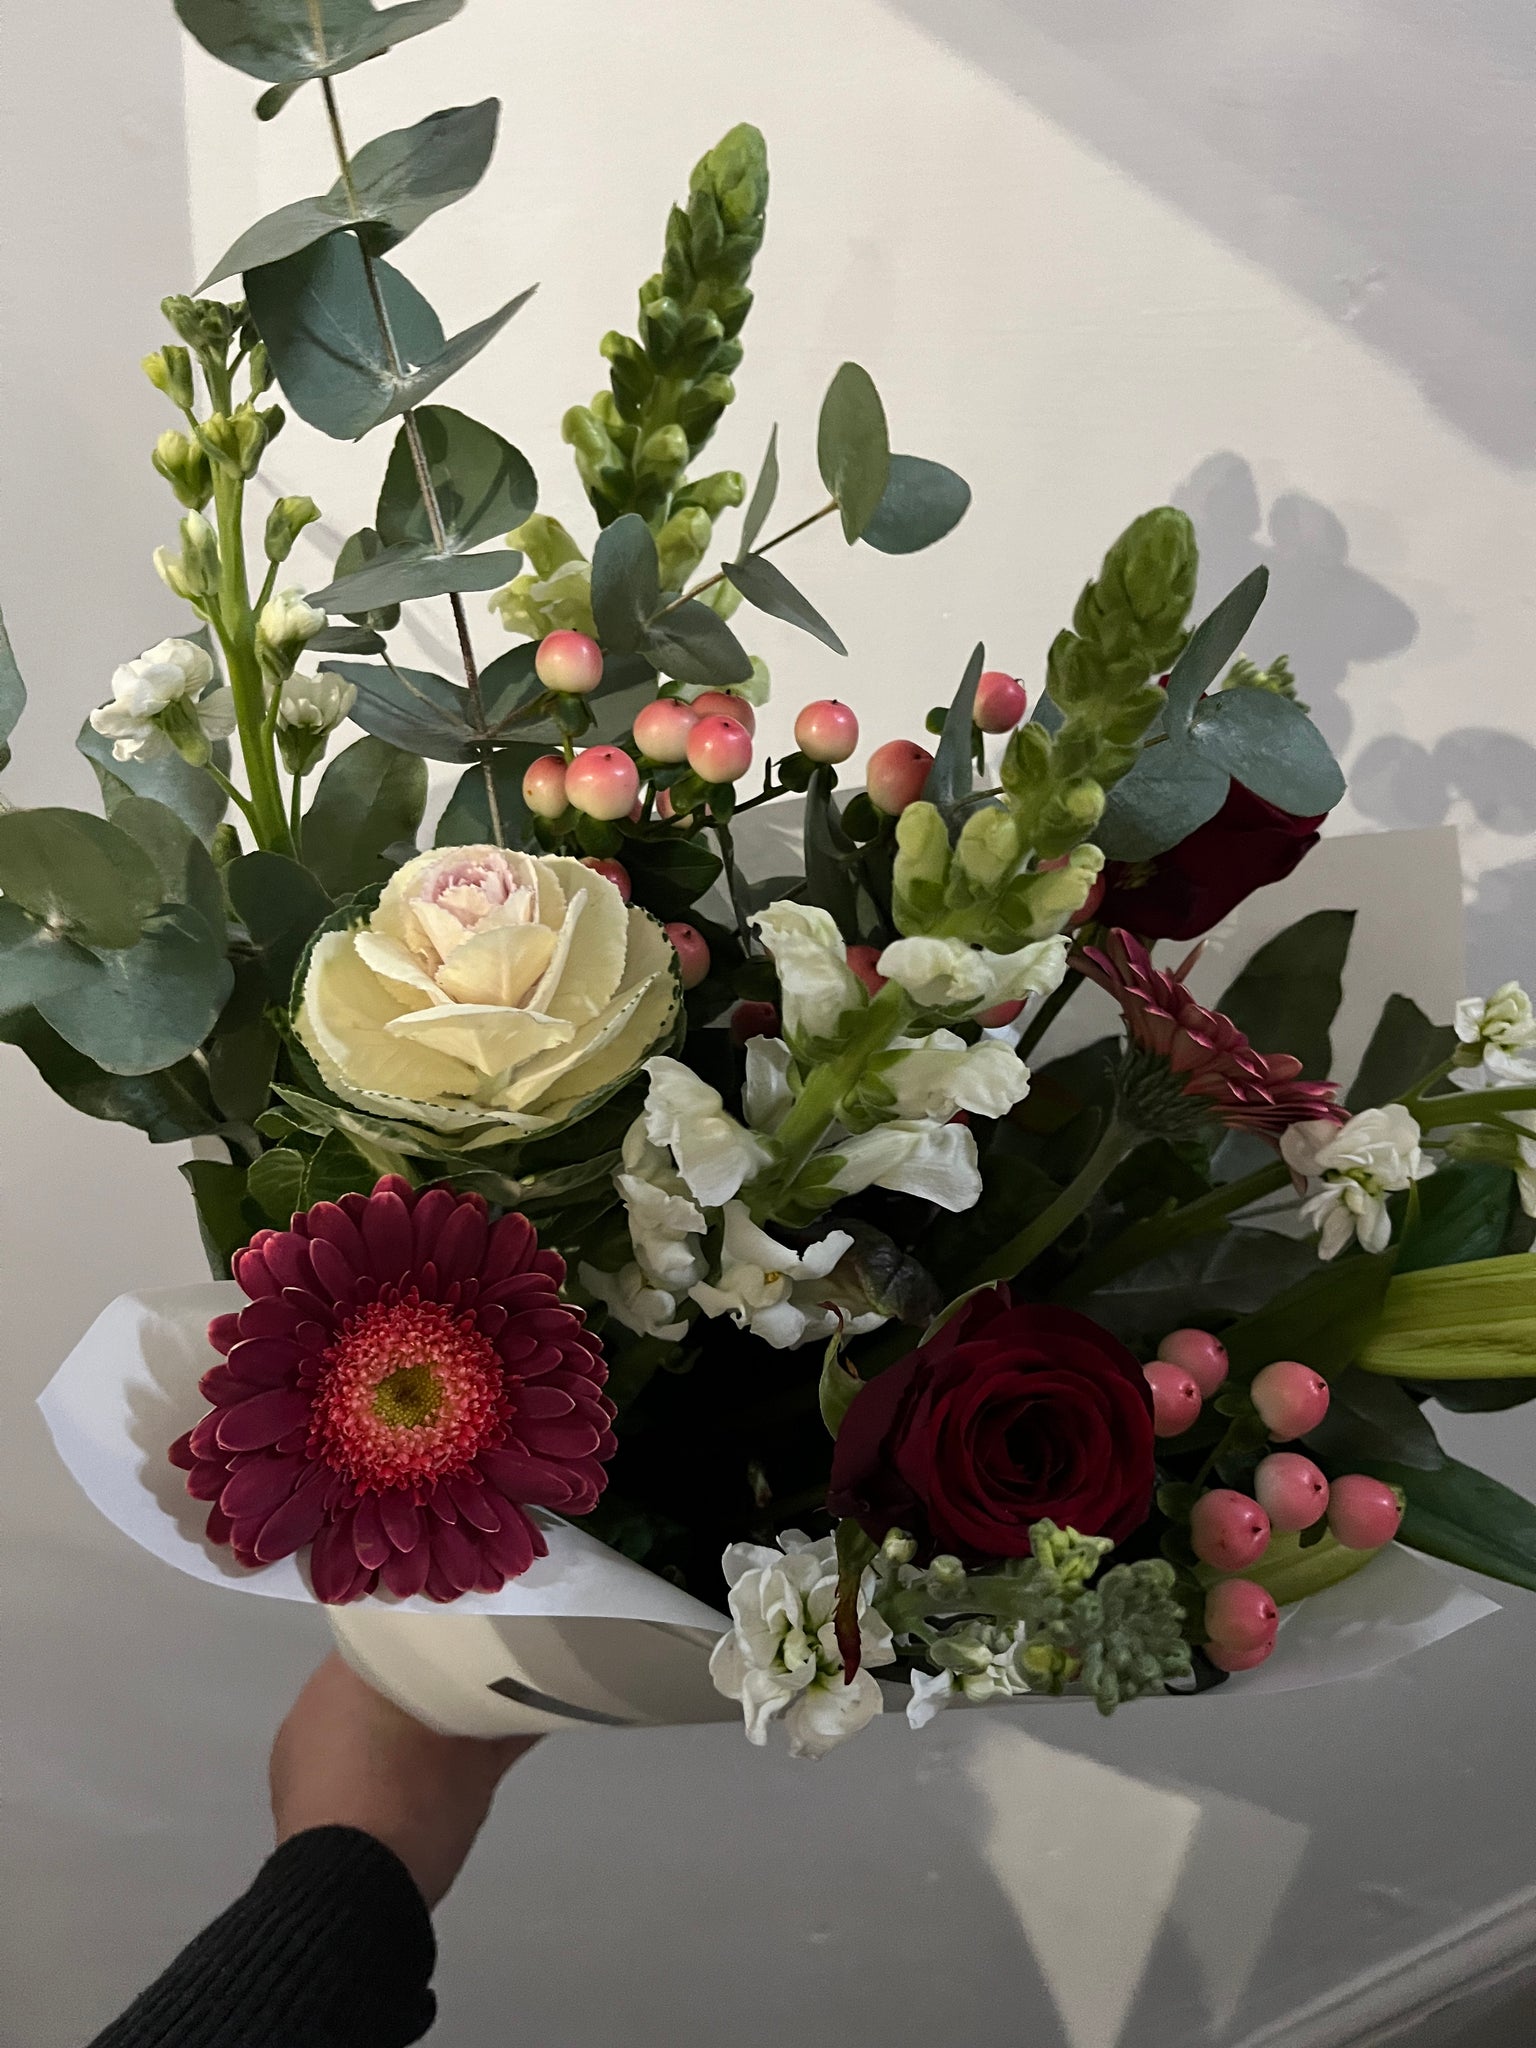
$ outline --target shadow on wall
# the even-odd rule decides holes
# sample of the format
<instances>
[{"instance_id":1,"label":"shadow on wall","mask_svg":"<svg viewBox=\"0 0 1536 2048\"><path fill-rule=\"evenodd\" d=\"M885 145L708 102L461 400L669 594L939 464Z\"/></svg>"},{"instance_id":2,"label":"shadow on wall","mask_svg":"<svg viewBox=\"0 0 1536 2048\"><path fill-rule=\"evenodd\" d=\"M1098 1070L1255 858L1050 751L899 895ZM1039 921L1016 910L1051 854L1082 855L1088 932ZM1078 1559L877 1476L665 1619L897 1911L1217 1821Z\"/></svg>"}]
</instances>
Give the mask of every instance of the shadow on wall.
<instances>
[{"instance_id":1,"label":"shadow on wall","mask_svg":"<svg viewBox=\"0 0 1536 2048\"><path fill-rule=\"evenodd\" d=\"M1317 500L1294 492L1275 498L1265 519L1253 470L1241 456L1223 451L1206 459L1171 495L1171 502L1190 515L1199 541L1201 564L1197 611L1206 612L1257 564L1266 564L1272 573L1269 592L1244 651L1265 664L1283 652L1291 662L1302 698L1335 752L1343 756L1355 723L1343 692L1353 664L1383 660L1405 650L1417 636L1417 618L1402 600L1349 562L1349 534L1335 513ZM1440 816L1392 819L1395 824L1442 823Z\"/></svg>"},{"instance_id":2,"label":"shadow on wall","mask_svg":"<svg viewBox=\"0 0 1536 2048\"><path fill-rule=\"evenodd\" d=\"M1280 8L1233 8L1228 0L1101 0L1094 7L1063 7L1058 0L886 0L889 6L1075 135L1409 372L1438 411L1500 462L1523 468L1536 463L1536 274L1526 257L1526 210L1503 196L1528 189L1536 102L1536 23L1528 0L1484 0L1453 7L1440 0L1294 0Z\"/></svg>"}]
</instances>

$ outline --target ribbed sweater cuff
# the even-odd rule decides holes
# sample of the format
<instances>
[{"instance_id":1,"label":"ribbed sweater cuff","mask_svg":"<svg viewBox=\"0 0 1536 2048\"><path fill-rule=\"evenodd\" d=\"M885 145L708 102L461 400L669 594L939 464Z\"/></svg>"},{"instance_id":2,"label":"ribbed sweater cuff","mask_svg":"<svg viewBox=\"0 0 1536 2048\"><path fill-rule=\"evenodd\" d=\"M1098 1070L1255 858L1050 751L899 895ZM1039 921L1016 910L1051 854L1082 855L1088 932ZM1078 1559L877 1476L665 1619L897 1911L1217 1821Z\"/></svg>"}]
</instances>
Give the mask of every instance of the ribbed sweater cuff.
<instances>
[{"instance_id":1,"label":"ribbed sweater cuff","mask_svg":"<svg viewBox=\"0 0 1536 2048\"><path fill-rule=\"evenodd\" d=\"M407 2048L431 2027L437 2005L428 1987L435 1962L435 1944L425 1903L402 1862L376 1839L359 1830L329 1825L296 1835L270 1856L248 1891L205 1929L90 2048L326 2048Z\"/></svg>"}]
</instances>

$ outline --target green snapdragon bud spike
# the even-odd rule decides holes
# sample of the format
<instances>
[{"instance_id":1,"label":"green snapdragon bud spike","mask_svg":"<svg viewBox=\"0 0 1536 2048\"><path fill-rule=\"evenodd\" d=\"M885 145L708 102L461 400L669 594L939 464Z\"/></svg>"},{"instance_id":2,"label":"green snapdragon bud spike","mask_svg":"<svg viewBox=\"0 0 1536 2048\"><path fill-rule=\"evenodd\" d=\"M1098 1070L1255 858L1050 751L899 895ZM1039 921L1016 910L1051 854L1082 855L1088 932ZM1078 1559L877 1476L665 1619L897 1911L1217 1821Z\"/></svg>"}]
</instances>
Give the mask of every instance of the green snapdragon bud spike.
<instances>
[{"instance_id":1,"label":"green snapdragon bud spike","mask_svg":"<svg viewBox=\"0 0 1536 2048\"><path fill-rule=\"evenodd\" d=\"M320 517L319 509L309 496L285 496L277 500L268 516L264 539L266 557L270 562L280 563L286 560L300 532Z\"/></svg>"},{"instance_id":2,"label":"green snapdragon bud spike","mask_svg":"<svg viewBox=\"0 0 1536 2048\"><path fill-rule=\"evenodd\" d=\"M537 639L554 630L569 630L594 635L590 598L590 567L579 545L558 520L537 512L506 536L508 547L522 552L532 569L491 595L488 607L499 614L508 631Z\"/></svg>"},{"instance_id":3,"label":"green snapdragon bud spike","mask_svg":"<svg viewBox=\"0 0 1536 2048\"><path fill-rule=\"evenodd\" d=\"M183 410L190 410L194 395L190 355L186 348L172 344L144 356L142 366L149 380Z\"/></svg>"},{"instance_id":4,"label":"green snapdragon bud spike","mask_svg":"<svg viewBox=\"0 0 1536 2048\"><path fill-rule=\"evenodd\" d=\"M155 470L170 483L179 501L190 509L201 510L212 494L212 475L207 455L198 444L177 430L169 428L158 437L151 459Z\"/></svg>"}]
</instances>

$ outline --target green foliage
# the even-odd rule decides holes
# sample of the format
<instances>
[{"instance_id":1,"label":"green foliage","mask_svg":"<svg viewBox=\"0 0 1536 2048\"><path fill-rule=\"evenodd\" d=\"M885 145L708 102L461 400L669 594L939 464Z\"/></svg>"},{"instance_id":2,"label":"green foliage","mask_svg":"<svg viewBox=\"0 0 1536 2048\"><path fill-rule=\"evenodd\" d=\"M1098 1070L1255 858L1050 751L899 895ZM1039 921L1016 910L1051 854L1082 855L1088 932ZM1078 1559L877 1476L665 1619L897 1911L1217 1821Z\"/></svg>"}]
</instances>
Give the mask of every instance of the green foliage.
<instances>
[{"instance_id":1,"label":"green foliage","mask_svg":"<svg viewBox=\"0 0 1536 2048\"><path fill-rule=\"evenodd\" d=\"M1323 1267L1258 1312L1221 1333L1229 1354L1232 1384L1245 1387L1262 1367L1279 1359L1299 1359L1331 1382L1355 1361L1378 1325L1392 1272L1393 1256L1389 1253L1376 1256L1345 1257Z\"/></svg>"},{"instance_id":2,"label":"green foliage","mask_svg":"<svg viewBox=\"0 0 1536 2048\"><path fill-rule=\"evenodd\" d=\"M526 458L497 432L451 407L426 405L415 412L416 425L445 532L447 552L463 552L520 525L534 513L538 494L536 478ZM386 547L433 544L433 534L406 432L402 428L392 451L376 511L376 529Z\"/></svg>"},{"instance_id":3,"label":"green foliage","mask_svg":"<svg viewBox=\"0 0 1536 2048\"><path fill-rule=\"evenodd\" d=\"M76 739L77 749L92 763L109 817L117 804L129 795L147 797L166 806L185 822L205 843L211 840L228 808L228 797L206 769L193 767L176 753L148 761L136 759L120 762L113 759L112 741L97 733L87 719ZM227 775L230 763L228 744L219 741L212 749L211 764Z\"/></svg>"},{"instance_id":4,"label":"green foliage","mask_svg":"<svg viewBox=\"0 0 1536 2048\"><path fill-rule=\"evenodd\" d=\"M234 981L221 936L215 937L200 913L186 905L169 904L151 914L136 944L123 949L74 948L68 985L37 999L38 1014L68 1043L110 1074L142 1075L175 1065L203 1043L229 996Z\"/></svg>"},{"instance_id":5,"label":"green foliage","mask_svg":"<svg viewBox=\"0 0 1536 2048\"><path fill-rule=\"evenodd\" d=\"M825 1347L822 1371L818 1387L818 1403L823 1423L831 1437L836 1438L846 1415L864 1384L856 1372L843 1363L841 1356L842 1339L840 1330L834 1334Z\"/></svg>"},{"instance_id":6,"label":"green foliage","mask_svg":"<svg viewBox=\"0 0 1536 2048\"><path fill-rule=\"evenodd\" d=\"M534 846L534 820L522 796L522 779L532 761L548 749L541 743L521 741L496 747L489 758L505 840L509 846L526 848ZM493 837L484 769L478 765L467 770L456 785L437 827L436 846L488 843Z\"/></svg>"},{"instance_id":7,"label":"green foliage","mask_svg":"<svg viewBox=\"0 0 1536 2048\"><path fill-rule=\"evenodd\" d=\"M11 758L10 738L26 705L26 689L15 659L2 614L0 614L0 771L8 766Z\"/></svg>"},{"instance_id":8,"label":"green foliage","mask_svg":"<svg viewBox=\"0 0 1536 2048\"><path fill-rule=\"evenodd\" d=\"M1438 1471L1446 1457L1418 1403L1393 1380L1350 1367L1332 1383L1329 1411L1321 1425L1306 1437L1306 1448L1334 1473L1362 1470L1367 1460L1389 1460L1423 1471Z\"/></svg>"},{"instance_id":9,"label":"green foliage","mask_svg":"<svg viewBox=\"0 0 1536 2048\"><path fill-rule=\"evenodd\" d=\"M771 431L760 472L743 520L737 559L744 559L750 553L774 503L780 483L780 469L777 450L778 427L776 423Z\"/></svg>"},{"instance_id":10,"label":"green foliage","mask_svg":"<svg viewBox=\"0 0 1536 2048\"><path fill-rule=\"evenodd\" d=\"M429 672L385 664L351 662L332 658L321 664L326 671L342 675L358 691L349 716L364 731L396 747L427 758L461 765L479 760L483 744L475 740L470 697L465 687Z\"/></svg>"},{"instance_id":11,"label":"green foliage","mask_svg":"<svg viewBox=\"0 0 1536 2048\"><path fill-rule=\"evenodd\" d=\"M838 369L823 401L818 428L817 456L821 477L838 506L845 538L850 544L859 539L875 515L887 488L890 470L890 447L883 405L869 374L856 363L846 362Z\"/></svg>"},{"instance_id":12,"label":"green foliage","mask_svg":"<svg viewBox=\"0 0 1536 2048\"><path fill-rule=\"evenodd\" d=\"M1342 998L1342 977L1357 913L1352 911L1322 910L1306 916L1260 947L1218 1000L1217 1009L1241 1029L1258 1050L1268 1053L1288 1052L1300 1060L1304 1077L1316 1080L1329 1078L1332 1062L1330 1030Z\"/></svg>"},{"instance_id":13,"label":"green foliage","mask_svg":"<svg viewBox=\"0 0 1536 2048\"><path fill-rule=\"evenodd\" d=\"M287 1005L298 962L313 935L332 912L332 901L309 868L278 854L258 851L234 859L225 870L225 884L234 914L244 925L261 966L271 1000Z\"/></svg>"},{"instance_id":14,"label":"green foliage","mask_svg":"<svg viewBox=\"0 0 1536 2048\"><path fill-rule=\"evenodd\" d=\"M118 949L134 946L147 918L160 901L159 880L153 863L127 835L105 820L61 807L0 813L0 887L9 903L85 946Z\"/></svg>"},{"instance_id":15,"label":"green foliage","mask_svg":"<svg viewBox=\"0 0 1536 2048\"><path fill-rule=\"evenodd\" d=\"M979 643L973 651L947 713L923 794L925 800L948 815L960 800L970 795L973 785L973 748L975 696L985 662L985 647Z\"/></svg>"},{"instance_id":16,"label":"green foliage","mask_svg":"<svg viewBox=\"0 0 1536 2048\"><path fill-rule=\"evenodd\" d=\"M1457 1043L1454 1027L1435 1025L1411 999L1396 993L1388 998L1345 1101L1351 1113L1400 1098L1452 1055Z\"/></svg>"},{"instance_id":17,"label":"green foliage","mask_svg":"<svg viewBox=\"0 0 1536 2048\"><path fill-rule=\"evenodd\" d=\"M455 17L465 0L409 0L380 10L369 0L234 0L174 0L181 23L209 53L230 67L291 91L311 79L337 75ZM273 95L264 95L263 119L278 111L287 92L272 105Z\"/></svg>"},{"instance_id":18,"label":"green foliage","mask_svg":"<svg viewBox=\"0 0 1536 2048\"><path fill-rule=\"evenodd\" d=\"M619 515L605 527L594 549L591 573L591 606L598 637L605 651L631 653L640 650L648 623L661 603L661 582L654 538L643 519L633 513Z\"/></svg>"},{"instance_id":19,"label":"green foliage","mask_svg":"<svg viewBox=\"0 0 1536 2048\"><path fill-rule=\"evenodd\" d=\"M646 628L640 650L660 671L686 684L726 687L752 680L752 661L722 618L709 606L695 599L667 609Z\"/></svg>"},{"instance_id":20,"label":"green foliage","mask_svg":"<svg viewBox=\"0 0 1536 2048\"><path fill-rule=\"evenodd\" d=\"M143 1131L153 1144L176 1142L216 1132L222 1122L201 1068L190 1057L157 1072L128 1076L107 1073L65 1041L32 1010L22 1010L0 1018L0 1039L18 1049L28 1058L45 1084L74 1110L97 1119L124 1123Z\"/></svg>"},{"instance_id":21,"label":"green foliage","mask_svg":"<svg viewBox=\"0 0 1536 2048\"><path fill-rule=\"evenodd\" d=\"M1359 1468L1403 1490L1407 1504L1397 1540L1431 1555L1518 1586L1536 1591L1536 1505L1497 1481L1449 1457L1438 1469L1430 1471L1385 1459L1369 1459Z\"/></svg>"},{"instance_id":22,"label":"green foliage","mask_svg":"<svg viewBox=\"0 0 1536 2048\"><path fill-rule=\"evenodd\" d=\"M413 841L425 809L428 779L425 761L370 735L352 744L329 762L304 823L304 858L326 890L337 899L385 880L398 861L385 858L388 850Z\"/></svg>"},{"instance_id":23,"label":"green foliage","mask_svg":"<svg viewBox=\"0 0 1536 2048\"><path fill-rule=\"evenodd\" d=\"M1399 1275L1493 1258L1502 1248L1516 1194L1514 1177L1506 1167L1487 1163L1454 1161L1442 1165L1433 1177L1415 1185L1413 1201L1401 1231L1395 1272ZM1533 1274L1532 1289L1536 1295L1536 1278Z\"/></svg>"},{"instance_id":24,"label":"green foliage","mask_svg":"<svg viewBox=\"0 0 1536 2048\"><path fill-rule=\"evenodd\" d=\"M846 655L847 649L832 627L775 564L764 556L748 554L725 566L725 576L756 609L800 627L839 655Z\"/></svg>"},{"instance_id":25,"label":"green foliage","mask_svg":"<svg viewBox=\"0 0 1536 2048\"><path fill-rule=\"evenodd\" d=\"M868 545L885 554L902 555L923 550L948 535L970 507L971 491L965 480L942 464L921 457L892 453L889 457L888 477L883 494L859 537Z\"/></svg>"}]
</instances>

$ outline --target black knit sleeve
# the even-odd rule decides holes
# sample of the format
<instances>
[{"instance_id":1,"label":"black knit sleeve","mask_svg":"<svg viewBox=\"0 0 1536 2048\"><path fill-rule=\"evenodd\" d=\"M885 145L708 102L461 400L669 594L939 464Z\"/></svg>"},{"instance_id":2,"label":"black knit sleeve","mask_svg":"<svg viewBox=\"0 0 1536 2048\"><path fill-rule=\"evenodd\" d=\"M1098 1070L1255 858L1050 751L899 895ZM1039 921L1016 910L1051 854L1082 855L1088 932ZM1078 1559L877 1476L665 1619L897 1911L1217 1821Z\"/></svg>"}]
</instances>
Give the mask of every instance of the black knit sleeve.
<instances>
[{"instance_id":1,"label":"black knit sleeve","mask_svg":"<svg viewBox=\"0 0 1536 2048\"><path fill-rule=\"evenodd\" d=\"M125 2013L96 2038L90 2048L401 2048L420 2039L435 2018L436 2002L428 1987L435 1962L435 1943L425 1903L402 1862L372 1836L353 1829L328 1825L294 1836L268 1859L249 1890L197 1936Z\"/></svg>"}]
</instances>

